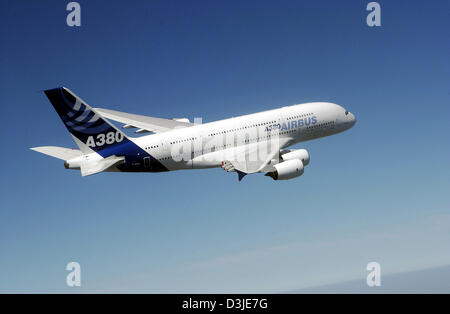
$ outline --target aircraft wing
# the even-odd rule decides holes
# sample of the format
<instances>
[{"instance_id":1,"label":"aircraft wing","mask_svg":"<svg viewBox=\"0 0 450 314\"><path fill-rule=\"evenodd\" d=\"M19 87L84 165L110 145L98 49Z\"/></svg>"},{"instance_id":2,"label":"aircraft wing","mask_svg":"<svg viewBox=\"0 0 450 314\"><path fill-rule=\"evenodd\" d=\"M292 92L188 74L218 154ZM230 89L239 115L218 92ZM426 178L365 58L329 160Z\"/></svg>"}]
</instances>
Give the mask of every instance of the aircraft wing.
<instances>
[{"instance_id":1,"label":"aircraft wing","mask_svg":"<svg viewBox=\"0 0 450 314\"><path fill-rule=\"evenodd\" d=\"M247 174L272 170L270 165L275 158L275 163L278 163L280 149L290 140L286 139L281 139L277 137L275 139L269 140L238 147L231 152L224 156L225 160L221 167L227 171L236 171L239 176L239 182Z\"/></svg>"},{"instance_id":2,"label":"aircraft wing","mask_svg":"<svg viewBox=\"0 0 450 314\"><path fill-rule=\"evenodd\" d=\"M103 117L125 124L124 128L140 128L135 133L153 132L158 133L168 131L173 129L178 128L193 126L194 124L188 122L172 119L168 119L152 117L128 113L113 110L98 108L93 109Z\"/></svg>"}]
</instances>

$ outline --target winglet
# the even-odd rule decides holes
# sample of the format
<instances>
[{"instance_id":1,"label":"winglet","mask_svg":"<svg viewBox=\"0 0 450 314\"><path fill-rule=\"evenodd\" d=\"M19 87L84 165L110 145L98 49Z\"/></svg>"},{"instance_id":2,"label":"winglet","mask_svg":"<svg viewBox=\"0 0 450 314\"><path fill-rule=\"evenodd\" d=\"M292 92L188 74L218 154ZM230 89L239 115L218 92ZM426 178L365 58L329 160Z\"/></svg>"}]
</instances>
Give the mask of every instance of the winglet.
<instances>
[{"instance_id":1,"label":"winglet","mask_svg":"<svg viewBox=\"0 0 450 314\"><path fill-rule=\"evenodd\" d=\"M238 173L238 178L239 182L242 180L245 175L247 175L247 174L238 170L235 171Z\"/></svg>"}]
</instances>

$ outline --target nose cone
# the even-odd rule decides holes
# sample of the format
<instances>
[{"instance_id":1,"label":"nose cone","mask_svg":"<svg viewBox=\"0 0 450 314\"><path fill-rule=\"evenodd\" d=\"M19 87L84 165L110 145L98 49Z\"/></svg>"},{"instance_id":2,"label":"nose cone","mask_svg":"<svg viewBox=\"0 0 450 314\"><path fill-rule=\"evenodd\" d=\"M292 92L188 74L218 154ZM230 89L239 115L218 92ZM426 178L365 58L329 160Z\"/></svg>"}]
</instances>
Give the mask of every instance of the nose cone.
<instances>
[{"instance_id":1,"label":"nose cone","mask_svg":"<svg viewBox=\"0 0 450 314\"><path fill-rule=\"evenodd\" d=\"M356 121L356 119L355 115L350 112L346 111L345 110L345 114L343 114L341 119L342 126L344 130L347 130L351 128L355 125Z\"/></svg>"},{"instance_id":2,"label":"nose cone","mask_svg":"<svg viewBox=\"0 0 450 314\"><path fill-rule=\"evenodd\" d=\"M354 114L350 113L349 114L349 121L350 127L353 127L356 123L356 118Z\"/></svg>"}]
</instances>

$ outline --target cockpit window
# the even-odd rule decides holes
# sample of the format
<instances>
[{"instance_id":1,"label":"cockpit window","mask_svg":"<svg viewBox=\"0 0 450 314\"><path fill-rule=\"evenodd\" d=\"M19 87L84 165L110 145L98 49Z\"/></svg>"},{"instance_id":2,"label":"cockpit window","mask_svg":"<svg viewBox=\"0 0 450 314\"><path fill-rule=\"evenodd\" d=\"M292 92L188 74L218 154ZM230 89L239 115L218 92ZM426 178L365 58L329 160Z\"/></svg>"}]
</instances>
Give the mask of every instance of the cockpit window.
<instances>
[{"instance_id":1,"label":"cockpit window","mask_svg":"<svg viewBox=\"0 0 450 314\"><path fill-rule=\"evenodd\" d=\"M345 111L345 115L348 115L349 112L347 111Z\"/></svg>"}]
</instances>

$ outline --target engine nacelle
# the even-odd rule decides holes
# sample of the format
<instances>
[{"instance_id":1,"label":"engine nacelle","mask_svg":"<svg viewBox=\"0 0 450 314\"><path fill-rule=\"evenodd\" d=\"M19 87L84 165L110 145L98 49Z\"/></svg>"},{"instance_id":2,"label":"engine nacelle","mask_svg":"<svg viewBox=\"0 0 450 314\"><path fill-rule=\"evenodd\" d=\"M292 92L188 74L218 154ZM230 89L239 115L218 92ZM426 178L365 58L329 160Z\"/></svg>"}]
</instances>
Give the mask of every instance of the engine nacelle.
<instances>
[{"instance_id":1,"label":"engine nacelle","mask_svg":"<svg viewBox=\"0 0 450 314\"><path fill-rule=\"evenodd\" d=\"M304 172L304 168L302 160L298 159L293 159L285 161L284 161L278 164L274 165L275 171L266 173L266 176L270 176L271 177L275 180L286 180L301 176Z\"/></svg>"},{"instance_id":2,"label":"engine nacelle","mask_svg":"<svg viewBox=\"0 0 450 314\"><path fill-rule=\"evenodd\" d=\"M303 163L304 166L308 165L310 160L310 156L307 150L303 149L300 149L296 150L291 150L281 155L281 159L284 161L296 159L300 159Z\"/></svg>"}]
</instances>

